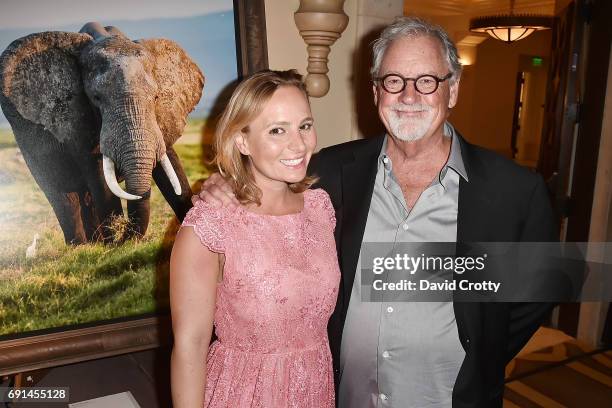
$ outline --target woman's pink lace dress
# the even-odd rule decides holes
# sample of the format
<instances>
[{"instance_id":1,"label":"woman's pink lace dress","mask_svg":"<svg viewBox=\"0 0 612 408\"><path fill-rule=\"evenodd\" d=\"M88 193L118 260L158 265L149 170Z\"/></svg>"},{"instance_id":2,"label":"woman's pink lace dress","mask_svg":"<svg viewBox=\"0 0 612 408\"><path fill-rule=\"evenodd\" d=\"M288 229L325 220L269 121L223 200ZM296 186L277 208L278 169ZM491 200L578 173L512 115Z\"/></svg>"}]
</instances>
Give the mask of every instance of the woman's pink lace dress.
<instances>
[{"instance_id":1,"label":"woman's pink lace dress","mask_svg":"<svg viewBox=\"0 0 612 408\"><path fill-rule=\"evenodd\" d=\"M327 335L327 323L335 305L340 275L334 241L335 216L329 197L323 190L315 189L304 192L304 209L300 213L278 216L255 214L242 207L232 210L226 208L216 209L200 200L187 214L182 226L192 226L203 244L212 251L226 254L222 282L218 285L214 323L218 339L210 347L207 359L207 377L205 395L205 407L302 407L307 408L334 407L334 388L331 357Z\"/></svg>"}]
</instances>

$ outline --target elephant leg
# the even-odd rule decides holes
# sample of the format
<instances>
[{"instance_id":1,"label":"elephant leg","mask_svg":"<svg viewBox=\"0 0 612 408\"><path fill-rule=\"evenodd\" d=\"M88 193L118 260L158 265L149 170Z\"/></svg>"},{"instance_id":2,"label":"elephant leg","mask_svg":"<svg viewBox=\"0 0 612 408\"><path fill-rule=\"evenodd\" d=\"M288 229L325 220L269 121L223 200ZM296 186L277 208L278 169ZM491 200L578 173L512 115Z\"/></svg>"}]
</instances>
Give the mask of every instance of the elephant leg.
<instances>
[{"instance_id":1,"label":"elephant leg","mask_svg":"<svg viewBox=\"0 0 612 408\"><path fill-rule=\"evenodd\" d=\"M172 186L161 165L159 164L153 169L153 177L155 182L162 194L173 210L179 221L182 222L188 211L192 206L191 198L192 192L183 167L177 154L172 147L168 147L166 153L178 177L182 190L181 195L176 195Z\"/></svg>"},{"instance_id":2,"label":"elephant leg","mask_svg":"<svg viewBox=\"0 0 612 408\"><path fill-rule=\"evenodd\" d=\"M106 241L101 233L102 227L102 222L96 210L92 195L88 190L79 195L81 206L81 217L88 241L102 241L108 243L112 242L112 236Z\"/></svg>"},{"instance_id":3,"label":"elephant leg","mask_svg":"<svg viewBox=\"0 0 612 408\"><path fill-rule=\"evenodd\" d=\"M122 238L122 241L132 238L140 238L145 235L148 227L150 215L150 202L149 197L145 197L139 200L128 201L127 204L128 220L129 218L128 226Z\"/></svg>"},{"instance_id":4,"label":"elephant leg","mask_svg":"<svg viewBox=\"0 0 612 408\"><path fill-rule=\"evenodd\" d=\"M81 204L79 196L86 191L86 186L77 167L63 146L55 139L53 135L41 126L33 124L24 119L9 106L3 104L3 109L12 126L15 138L30 172L51 205L60 224L66 243L71 244L78 244L87 242L87 237L81 217Z\"/></svg>"},{"instance_id":5,"label":"elephant leg","mask_svg":"<svg viewBox=\"0 0 612 408\"><path fill-rule=\"evenodd\" d=\"M92 232L91 240L97 241L101 241L105 243L110 243L114 240L115 234L113 223L116 219L123 216L123 211L120 199L112 194L104 182L100 180L96 180L95 182L89 183L93 204L94 216L96 220L96 227Z\"/></svg>"},{"instance_id":6,"label":"elephant leg","mask_svg":"<svg viewBox=\"0 0 612 408\"><path fill-rule=\"evenodd\" d=\"M45 194L52 207L62 229L64 237L66 243L75 245L79 244L88 243L87 233L81 216L84 208L81 204L80 197L83 193L75 192L61 193L45 191Z\"/></svg>"},{"instance_id":7,"label":"elephant leg","mask_svg":"<svg viewBox=\"0 0 612 408\"><path fill-rule=\"evenodd\" d=\"M69 169L50 169L43 164L49 162L49 158L57 159L57 155L35 155L33 157L22 150L24 158L35 180L44 193L54 212L64 235L64 239L67 244L82 244L88 242L88 237L82 217L82 211L84 206L81 205L81 197L85 195L86 189L84 185L74 186L71 188L59 188L56 184L56 180L51 180L48 173L64 173Z\"/></svg>"},{"instance_id":8,"label":"elephant leg","mask_svg":"<svg viewBox=\"0 0 612 408\"><path fill-rule=\"evenodd\" d=\"M100 241L106 243L110 243L114 240L115 234L113 227L113 221L117 218L123 216L123 211L120 199L113 194L108 188L104 180L101 158L97 155L93 154L89 154L89 159L85 160L80 160L78 163L88 188L88 193L85 197L84 202L88 204L88 211L83 213L83 219L88 221L86 228L88 239L94 241ZM88 223L92 227L87 227Z\"/></svg>"},{"instance_id":9,"label":"elephant leg","mask_svg":"<svg viewBox=\"0 0 612 408\"><path fill-rule=\"evenodd\" d=\"M84 190L76 191L63 191L55 186L46 176L46 169L40 167L40 163L46 162L46 160L41 160L41 155L32 155L22 149L23 156L33 177L45 195L58 221L64 237L65 243L75 245L87 243L88 239L83 220L81 216L83 208L80 197L86 192Z\"/></svg>"}]
</instances>

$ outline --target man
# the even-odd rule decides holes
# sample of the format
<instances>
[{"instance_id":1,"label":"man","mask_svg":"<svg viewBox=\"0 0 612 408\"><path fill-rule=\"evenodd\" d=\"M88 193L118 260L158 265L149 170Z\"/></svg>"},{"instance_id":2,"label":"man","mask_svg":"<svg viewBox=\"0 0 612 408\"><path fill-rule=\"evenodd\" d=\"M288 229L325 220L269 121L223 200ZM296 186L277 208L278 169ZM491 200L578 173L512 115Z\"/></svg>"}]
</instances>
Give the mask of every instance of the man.
<instances>
[{"instance_id":1,"label":"man","mask_svg":"<svg viewBox=\"0 0 612 408\"><path fill-rule=\"evenodd\" d=\"M337 400L341 408L378 407L502 407L505 366L529 339L550 310L547 304L430 302L363 302L361 296L360 250L362 242L531 242L556 240L555 227L544 183L540 177L493 153L467 143L445 120L457 102L461 70L455 45L442 29L417 18L403 17L387 27L375 43L372 69L374 101L387 132L384 137L354 141L323 149L311 161L312 172L320 177L319 186L329 193L336 211L336 241L342 276L337 304L328 327L338 389ZM202 197L213 195L217 187L211 184Z\"/></svg>"}]
</instances>

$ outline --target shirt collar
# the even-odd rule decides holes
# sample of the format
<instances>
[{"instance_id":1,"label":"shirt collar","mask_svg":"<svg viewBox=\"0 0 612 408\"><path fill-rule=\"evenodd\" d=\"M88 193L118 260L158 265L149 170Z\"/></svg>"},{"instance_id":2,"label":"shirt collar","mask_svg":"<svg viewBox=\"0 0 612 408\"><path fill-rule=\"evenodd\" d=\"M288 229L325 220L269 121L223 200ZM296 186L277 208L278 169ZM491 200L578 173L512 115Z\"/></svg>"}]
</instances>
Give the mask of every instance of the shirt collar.
<instances>
[{"instance_id":1,"label":"shirt collar","mask_svg":"<svg viewBox=\"0 0 612 408\"><path fill-rule=\"evenodd\" d=\"M381 150L379 153L378 160L378 164L388 172L390 172L392 168L391 165L391 161L389 157L388 157L386 153L386 149L388 144L388 139L389 135L385 134L382 145Z\"/></svg>"},{"instance_id":2,"label":"shirt collar","mask_svg":"<svg viewBox=\"0 0 612 408\"><path fill-rule=\"evenodd\" d=\"M464 164L461 152L460 140L455 130L451 124L445 121L444 130L446 135L452 138L451 147L449 157L445 167L450 167L457 173L467 182L469 181L467 173Z\"/></svg>"},{"instance_id":3,"label":"shirt collar","mask_svg":"<svg viewBox=\"0 0 612 408\"><path fill-rule=\"evenodd\" d=\"M465 168L461 152L461 148L459 139L455 130L449 122L445 122L444 127L444 135L451 138L451 148L447 162L438 175L441 185L448 168L450 168L462 177L465 181L469 181ZM388 135L385 135L378 158L378 162L389 174L392 170L392 164L390 159L386 154L386 150L388 142Z\"/></svg>"}]
</instances>

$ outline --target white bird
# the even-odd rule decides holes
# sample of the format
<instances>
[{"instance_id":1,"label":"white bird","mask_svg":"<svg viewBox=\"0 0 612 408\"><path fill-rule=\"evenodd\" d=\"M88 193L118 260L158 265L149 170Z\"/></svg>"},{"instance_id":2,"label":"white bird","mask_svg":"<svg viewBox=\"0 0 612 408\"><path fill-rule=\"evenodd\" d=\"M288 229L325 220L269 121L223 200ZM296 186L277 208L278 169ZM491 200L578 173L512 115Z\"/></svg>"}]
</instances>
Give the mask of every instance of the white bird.
<instances>
[{"instance_id":1,"label":"white bird","mask_svg":"<svg viewBox=\"0 0 612 408\"><path fill-rule=\"evenodd\" d=\"M23 155L19 149L17 149L16 154L16 158L18 162L24 164L25 162Z\"/></svg>"},{"instance_id":2,"label":"white bird","mask_svg":"<svg viewBox=\"0 0 612 408\"><path fill-rule=\"evenodd\" d=\"M35 257L36 255L36 251L37 241L39 238L39 234L37 233L34 235L33 242L27 247L26 252L26 259L30 259Z\"/></svg>"}]
</instances>

